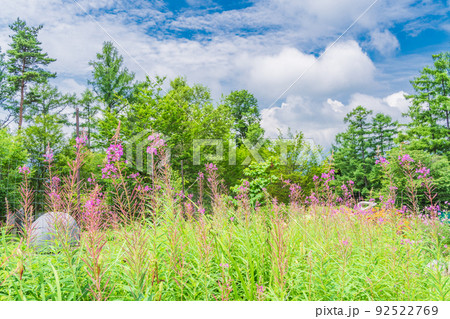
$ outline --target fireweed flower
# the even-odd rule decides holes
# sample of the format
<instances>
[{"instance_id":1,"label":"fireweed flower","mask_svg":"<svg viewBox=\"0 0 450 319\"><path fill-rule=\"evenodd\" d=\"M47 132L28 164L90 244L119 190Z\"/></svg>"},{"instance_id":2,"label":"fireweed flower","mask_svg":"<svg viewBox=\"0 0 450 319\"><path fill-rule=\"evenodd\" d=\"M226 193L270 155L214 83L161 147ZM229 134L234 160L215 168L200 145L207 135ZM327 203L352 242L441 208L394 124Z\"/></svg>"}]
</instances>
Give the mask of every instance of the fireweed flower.
<instances>
[{"instance_id":1,"label":"fireweed flower","mask_svg":"<svg viewBox=\"0 0 450 319\"><path fill-rule=\"evenodd\" d=\"M216 171L217 169L216 165L212 163L208 163L210 164L205 164L205 166L207 170Z\"/></svg>"},{"instance_id":2,"label":"fireweed flower","mask_svg":"<svg viewBox=\"0 0 450 319\"><path fill-rule=\"evenodd\" d=\"M53 162L54 154L53 155L53 150L49 147L47 147L46 153L42 156L45 158L44 162L49 163L49 164Z\"/></svg>"},{"instance_id":3,"label":"fireweed flower","mask_svg":"<svg viewBox=\"0 0 450 319\"><path fill-rule=\"evenodd\" d=\"M387 159L381 156L380 155L379 159L376 160L375 164L379 164L379 165L383 166L383 164L389 164L389 160L388 162Z\"/></svg>"},{"instance_id":4,"label":"fireweed flower","mask_svg":"<svg viewBox=\"0 0 450 319\"><path fill-rule=\"evenodd\" d=\"M149 145L147 148L147 153L150 154L157 155L158 153L158 149L162 148L162 147L166 146L165 140L161 138L160 134L156 133L158 134L148 136L148 140L151 141L150 147Z\"/></svg>"},{"instance_id":5,"label":"fireweed flower","mask_svg":"<svg viewBox=\"0 0 450 319\"><path fill-rule=\"evenodd\" d=\"M107 158L109 163L114 162L118 162L123 155L123 148L121 144L111 144L107 150Z\"/></svg>"},{"instance_id":6,"label":"fireweed flower","mask_svg":"<svg viewBox=\"0 0 450 319\"><path fill-rule=\"evenodd\" d=\"M343 239L345 240L341 240L341 244L345 247L351 244L349 242L347 239Z\"/></svg>"},{"instance_id":7,"label":"fireweed flower","mask_svg":"<svg viewBox=\"0 0 450 319\"><path fill-rule=\"evenodd\" d=\"M103 169L102 170L102 178L105 179L112 178L116 178L116 177L115 173L117 172L117 168L115 165L107 163Z\"/></svg>"},{"instance_id":8,"label":"fireweed flower","mask_svg":"<svg viewBox=\"0 0 450 319\"><path fill-rule=\"evenodd\" d=\"M398 158L399 161L402 166L407 164L410 163L414 162L414 161L410 156L409 154L404 154L403 156L399 155Z\"/></svg>"},{"instance_id":9,"label":"fireweed flower","mask_svg":"<svg viewBox=\"0 0 450 319\"><path fill-rule=\"evenodd\" d=\"M77 148L83 146L85 146L87 141L87 137L85 136L79 136L81 137L76 137L75 142L76 140L76 144L75 147Z\"/></svg>"},{"instance_id":10,"label":"fireweed flower","mask_svg":"<svg viewBox=\"0 0 450 319\"><path fill-rule=\"evenodd\" d=\"M19 169L19 173L21 173L25 175L29 175L31 173L29 168L28 167L24 165L24 166L17 168Z\"/></svg>"},{"instance_id":11,"label":"fireweed flower","mask_svg":"<svg viewBox=\"0 0 450 319\"><path fill-rule=\"evenodd\" d=\"M262 285L258 285L257 283L257 293L262 294L264 293L265 287Z\"/></svg>"},{"instance_id":12,"label":"fireweed flower","mask_svg":"<svg viewBox=\"0 0 450 319\"><path fill-rule=\"evenodd\" d=\"M127 177L131 179L135 179L139 176L139 172L138 172L134 174L132 174L129 176Z\"/></svg>"},{"instance_id":13,"label":"fireweed flower","mask_svg":"<svg viewBox=\"0 0 450 319\"><path fill-rule=\"evenodd\" d=\"M430 174L430 170L424 166L425 167L419 168L421 169L416 170L416 173L420 174L418 175L418 179L426 178Z\"/></svg>"}]
</instances>

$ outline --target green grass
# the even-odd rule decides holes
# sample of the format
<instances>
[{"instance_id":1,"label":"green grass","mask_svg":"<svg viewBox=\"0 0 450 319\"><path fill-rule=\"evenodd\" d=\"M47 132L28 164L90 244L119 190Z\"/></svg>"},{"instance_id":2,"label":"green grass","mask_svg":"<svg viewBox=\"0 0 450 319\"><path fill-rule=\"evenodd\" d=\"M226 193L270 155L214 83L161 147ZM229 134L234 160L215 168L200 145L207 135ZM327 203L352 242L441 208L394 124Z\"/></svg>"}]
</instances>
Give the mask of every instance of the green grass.
<instances>
[{"instance_id":1,"label":"green grass","mask_svg":"<svg viewBox=\"0 0 450 319\"><path fill-rule=\"evenodd\" d=\"M131 223L115 229L109 228L96 236L104 235L105 245L99 254L97 270L102 283L97 289L89 274L94 274L89 268L89 249L86 239L87 233L83 232L80 246L49 253L36 253L2 230L0 251L0 300L91 300L95 299L118 300L450 300L448 277L425 267L433 259L446 260L448 251L444 245L449 232L448 226L433 222L426 226L419 217L409 218L410 228L401 228L401 218L386 212L384 223L380 224L365 217L338 211L328 214L324 211L311 215L304 212L292 212L284 206L270 205L252 213L252 217L247 221L230 208L222 213L200 219L184 218L175 213L162 216L156 220ZM24 269L20 279L20 264ZM404 243L406 239L415 243Z\"/></svg>"}]
</instances>

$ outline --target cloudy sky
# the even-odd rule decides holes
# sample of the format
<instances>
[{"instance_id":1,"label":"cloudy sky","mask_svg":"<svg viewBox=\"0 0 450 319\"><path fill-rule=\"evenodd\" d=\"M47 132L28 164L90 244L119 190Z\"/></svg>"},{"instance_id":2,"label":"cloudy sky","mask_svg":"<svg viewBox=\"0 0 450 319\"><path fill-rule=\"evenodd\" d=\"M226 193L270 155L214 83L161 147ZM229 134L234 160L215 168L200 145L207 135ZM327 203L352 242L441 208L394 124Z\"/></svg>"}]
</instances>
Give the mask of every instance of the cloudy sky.
<instances>
[{"instance_id":1,"label":"cloudy sky","mask_svg":"<svg viewBox=\"0 0 450 319\"><path fill-rule=\"evenodd\" d=\"M80 92L84 90L91 71L88 63L101 48L103 41L114 40L125 59L127 67L135 72L138 79L144 79L145 74L171 77L185 76L190 83L202 83L210 88L215 99L234 90L247 89L257 97L261 109L263 126L269 136L276 134L278 129L300 130L317 143L329 147L336 133L343 129L342 118L355 106L362 105L377 112L384 112L399 120L409 104L402 95L411 92L410 80L425 66L432 63L431 55L450 49L450 1L388 0L204 0L167 1L125 0L0 0L0 46L4 53L10 41L8 25L19 16L31 25L44 24L40 39L49 55L57 60L50 68L59 74L55 82L64 92Z\"/></svg>"}]
</instances>

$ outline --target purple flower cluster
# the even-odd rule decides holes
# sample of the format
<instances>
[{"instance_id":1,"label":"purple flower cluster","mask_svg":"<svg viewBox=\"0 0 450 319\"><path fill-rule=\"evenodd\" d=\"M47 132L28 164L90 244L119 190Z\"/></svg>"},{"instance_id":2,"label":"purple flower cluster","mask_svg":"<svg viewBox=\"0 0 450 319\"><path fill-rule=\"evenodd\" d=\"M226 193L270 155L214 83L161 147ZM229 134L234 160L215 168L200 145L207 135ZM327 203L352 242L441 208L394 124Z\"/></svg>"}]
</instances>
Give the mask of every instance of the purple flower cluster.
<instances>
[{"instance_id":1,"label":"purple flower cluster","mask_svg":"<svg viewBox=\"0 0 450 319\"><path fill-rule=\"evenodd\" d=\"M399 155L398 157L398 161L399 159L400 163L402 166L407 164L410 163L414 162L414 161L409 154L405 154L403 155Z\"/></svg>"},{"instance_id":2,"label":"purple flower cluster","mask_svg":"<svg viewBox=\"0 0 450 319\"><path fill-rule=\"evenodd\" d=\"M136 191L142 191L147 192L151 190L152 188L148 186L141 187L143 186L138 185L136 189L138 190Z\"/></svg>"},{"instance_id":3,"label":"purple flower cluster","mask_svg":"<svg viewBox=\"0 0 450 319\"><path fill-rule=\"evenodd\" d=\"M123 155L123 148L121 144L111 144L107 150L106 154L107 152L108 163L114 162L118 162Z\"/></svg>"},{"instance_id":4,"label":"purple flower cluster","mask_svg":"<svg viewBox=\"0 0 450 319\"><path fill-rule=\"evenodd\" d=\"M43 161L49 164L53 162L54 157L53 150L49 147L47 147L47 150L46 153L42 156L46 159Z\"/></svg>"},{"instance_id":5,"label":"purple flower cluster","mask_svg":"<svg viewBox=\"0 0 450 319\"><path fill-rule=\"evenodd\" d=\"M75 147L78 148L82 146L85 146L87 141L87 137L83 135L79 137L76 137L75 142L76 140L76 144Z\"/></svg>"},{"instance_id":6,"label":"purple flower cluster","mask_svg":"<svg viewBox=\"0 0 450 319\"><path fill-rule=\"evenodd\" d=\"M138 171L137 173L129 175L128 178L133 179L135 179L140 175Z\"/></svg>"},{"instance_id":7,"label":"purple flower cluster","mask_svg":"<svg viewBox=\"0 0 450 319\"><path fill-rule=\"evenodd\" d=\"M347 239L343 239L345 240L341 240L341 244L345 247L351 244L350 243Z\"/></svg>"},{"instance_id":8,"label":"purple flower cluster","mask_svg":"<svg viewBox=\"0 0 450 319\"><path fill-rule=\"evenodd\" d=\"M217 171L217 168L215 164L211 163L207 164L205 164L206 169L209 171Z\"/></svg>"},{"instance_id":9,"label":"purple flower cluster","mask_svg":"<svg viewBox=\"0 0 450 319\"><path fill-rule=\"evenodd\" d=\"M325 184L335 179L334 176L335 171L332 169L327 173L322 173L321 178L324 182Z\"/></svg>"},{"instance_id":10,"label":"purple flower cluster","mask_svg":"<svg viewBox=\"0 0 450 319\"><path fill-rule=\"evenodd\" d=\"M157 155L158 153L158 149L162 148L162 147L166 146L165 140L161 138L160 134L158 132L157 134L151 135L148 138L149 142L150 140L151 142L150 146L147 147L147 153Z\"/></svg>"},{"instance_id":11,"label":"purple flower cluster","mask_svg":"<svg viewBox=\"0 0 450 319\"><path fill-rule=\"evenodd\" d=\"M377 159L375 163L380 165L383 166L383 164L389 164L389 160L388 162L387 159L381 156L380 155L379 159Z\"/></svg>"},{"instance_id":12,"label":"purple flower cluster","mask_svg":"<svg viewBox=\"0 0 450 319\"><path fill-rule=\"evenodd\" d=\"M102 178L105 179L111 178L113 179L117 178L116 171L117 173L117 167L113 164L107 163L103 169L102 170Z\"/></svg>"},{"instance_id":13,"label":"purple flower cluster","mask_svg":"<svg viewBox=\"0 0 450 319\"><path fill-rule=\"evenodd\" d=\"M430 170L424 166L425 167L419 168L421 169L416 170L416 173L420 174L418 175L418 179L427 178L430 173Z\"/></svg>"},{"instance_id":14,"label":"purple flower cluster","mask_svg":"<svg viewBox=\"0 0 450 319\"><path fill-rule=\"evenodd\" d=\"M24 166L17 168L19 169L19 173L21 173L25 175L29 175L31 172L29 168L30 167L28 167L24 165Z\"/></svg>"}]
</instances>

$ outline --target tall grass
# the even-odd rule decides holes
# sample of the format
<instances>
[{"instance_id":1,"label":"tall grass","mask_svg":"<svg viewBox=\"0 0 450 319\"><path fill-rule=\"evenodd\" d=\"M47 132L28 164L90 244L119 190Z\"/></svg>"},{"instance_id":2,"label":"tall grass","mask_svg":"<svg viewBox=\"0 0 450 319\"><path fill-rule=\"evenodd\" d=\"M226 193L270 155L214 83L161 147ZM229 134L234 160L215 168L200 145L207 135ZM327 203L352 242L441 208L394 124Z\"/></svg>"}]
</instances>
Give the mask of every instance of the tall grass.
<instances>
[{"instance_id":1,"label":"tall grass","mask_svg":"<svg viewBox=\"0 0 450 319\"><path fill-rule=\"evenodd\" d=\"M283 204L267 195L264 205L251 205L247 185L242 185L235 199L225 195L214 165L209 164L199 177L200 195L195 201L190 194L184 194L171 184L171 170L164 158L164 143L159 136L152 136L148 152L157 155L154 182L147 185L139 175L123 176L123 161L118 134L105 162L104 177L111 180L111 188L105 190L93 180L83 186L76 183L73 177L62 179L69 183L62 198L71 198L70 204L63 205L50 195L57 191L49 186L49 207L69 207L82 228L82 235L78 247L55 245L52 252L40 253L28 246L28 238L22 239L10 233L7 227L2 228L0 241L0 300L449 300L450 278L437 267L426 267L431 260L448 261L449 225L435 214L419 212L415 198L418 188L411 188L412 199L410 208L400 210L393 208L394 186L392 184L385 202L374 208L364 211L355 205L350 181L336 190L332 171L315 179L316 187L312 194L303 194L299 186L287 181L291 191L290 204ZM84 147L81 140L77 145L77 157L71 165L76 168L82 165ZM426 189L431 194L433 181L426 175ZM413 179L415 171L409 165L406 169ZM74 197L79 186L81 190L79 202ZM24 183L24 195L33 193Z\"/></svg>"}]
</instances>

